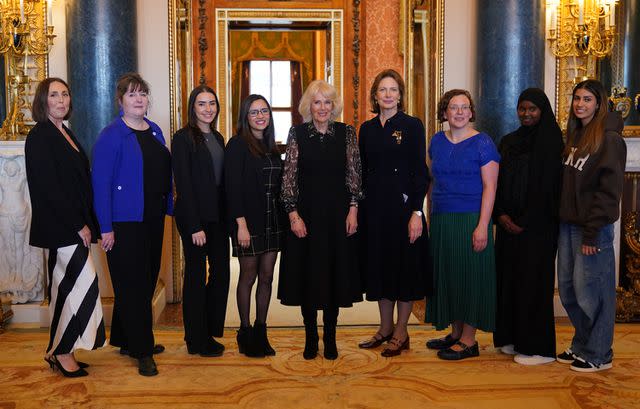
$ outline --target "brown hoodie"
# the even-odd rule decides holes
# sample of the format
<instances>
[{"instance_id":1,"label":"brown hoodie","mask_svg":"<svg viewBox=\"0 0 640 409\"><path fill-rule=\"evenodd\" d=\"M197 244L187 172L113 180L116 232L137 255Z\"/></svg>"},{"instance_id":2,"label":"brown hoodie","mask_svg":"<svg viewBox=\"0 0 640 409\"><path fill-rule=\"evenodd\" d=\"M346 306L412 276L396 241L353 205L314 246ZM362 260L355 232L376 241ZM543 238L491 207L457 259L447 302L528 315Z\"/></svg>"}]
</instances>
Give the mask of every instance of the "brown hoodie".
<instances>
[{"instance_id":1,"label":"brown hoodie","mask_svg":"<svg viewBox=\"0 0 640 409\"><path fill-rule=\"evenodd\" d=\"M598 152L578 158L571 154L564 159L562 187L559 216L561 222L573 224L583 227L583 245L595 246L598 233L601 228L616 221L619 217L619 205L622 192L626 157L626 145L621 135L623 127L623 120L618 112L610 112L606 118L604 138Z\"/></svg>"}]
</instances>

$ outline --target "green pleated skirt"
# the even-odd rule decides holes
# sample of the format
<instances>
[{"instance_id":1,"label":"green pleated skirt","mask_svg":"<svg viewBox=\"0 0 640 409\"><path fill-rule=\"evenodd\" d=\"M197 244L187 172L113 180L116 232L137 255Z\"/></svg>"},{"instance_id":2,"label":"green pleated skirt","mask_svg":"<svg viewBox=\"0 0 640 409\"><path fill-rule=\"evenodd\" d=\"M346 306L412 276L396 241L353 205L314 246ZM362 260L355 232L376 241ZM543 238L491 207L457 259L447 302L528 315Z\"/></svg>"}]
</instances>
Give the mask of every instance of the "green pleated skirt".
<instances>
[{"instance_id":1,"label":"green pleated skirt","mask_svg":"<svg viewBox=\"0 0 640 409\"><path fill-rule=\"evenodd\" d=\"M445 213L432 215L430 227L430 251L433 264L434 286L434 294L427 302L425 322L433 324L437 330L445 329L454 321L460 320L474 327L487 332L493 332L495 328L496 290L496 276L493 233L493 225L489 222L487 247L482 252L474 252L472 246L472 235L479 218L479 213Z\"/></svg>"}]
</instances>

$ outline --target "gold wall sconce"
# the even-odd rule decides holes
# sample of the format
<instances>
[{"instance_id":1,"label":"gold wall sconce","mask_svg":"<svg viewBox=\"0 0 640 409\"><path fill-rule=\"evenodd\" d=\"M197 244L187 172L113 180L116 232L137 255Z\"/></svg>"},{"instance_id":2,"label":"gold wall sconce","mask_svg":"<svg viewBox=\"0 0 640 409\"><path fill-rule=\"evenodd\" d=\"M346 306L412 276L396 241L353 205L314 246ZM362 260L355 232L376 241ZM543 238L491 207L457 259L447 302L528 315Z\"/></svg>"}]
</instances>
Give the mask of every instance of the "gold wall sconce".
<instances>
[{"instance_id":1,"label":"gold wall sconce","mask_svg":"<svg viewBox=\"0 0 640 409\"><path fill-rule=\"evenodd\" d=\"M578 57L591 55L597 58L603 58L610 54L614 45L617 34L616 23L616 6L619 0L551 0L547 2L548 12L548 27L547 38L550 42L553 53L558 57L574 56Z\"/></svg>"},{"instance_id":2,"label":"gold wall sconce","mask_svg":"<svg viewBox=\"0 0 640 409\"><path fill-rule=\"evenodd\" d=\"M53 43L52 6L52 0L0 0L0 53L3 57L0 61L5 66L5 82L7 90L6 95L0 97L4 98L7 113L0 129L0 140L17 140L24 139L30 128L33 121L29 117L29 107L32 83L43 80L47 75L47 57Z\"/></svg>"}]
</instances>

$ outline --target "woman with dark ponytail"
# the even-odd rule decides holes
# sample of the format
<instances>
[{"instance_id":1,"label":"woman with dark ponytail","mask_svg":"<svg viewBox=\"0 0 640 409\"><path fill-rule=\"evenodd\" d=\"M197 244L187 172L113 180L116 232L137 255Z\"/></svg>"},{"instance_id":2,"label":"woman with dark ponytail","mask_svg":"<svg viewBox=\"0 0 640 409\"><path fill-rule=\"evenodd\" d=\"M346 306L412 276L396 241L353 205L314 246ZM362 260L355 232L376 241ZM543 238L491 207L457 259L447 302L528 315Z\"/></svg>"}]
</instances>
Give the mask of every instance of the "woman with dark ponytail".
<instances>
[{"instance_id":1,"label":"woman with dark ponytail","mask_svg":"<svg viewBox=\"0 0 640 409\"><path fill-rule=\"evenodd\" d=\"M208 357L221 356L225 347L213 338L223 336L230 276L229 257L229 245L224 208L224 138L215 128L219 112L218 98L214 90L205 85L200 85L191 92L188 102L188 125L176 132L172 141L173 169L177 196L175 208L176 223L183 243L185 263L183 295L183 316L188 353ZM209 266L208 278L206 269L207 257Z\"/></svg>"}]
</instances>

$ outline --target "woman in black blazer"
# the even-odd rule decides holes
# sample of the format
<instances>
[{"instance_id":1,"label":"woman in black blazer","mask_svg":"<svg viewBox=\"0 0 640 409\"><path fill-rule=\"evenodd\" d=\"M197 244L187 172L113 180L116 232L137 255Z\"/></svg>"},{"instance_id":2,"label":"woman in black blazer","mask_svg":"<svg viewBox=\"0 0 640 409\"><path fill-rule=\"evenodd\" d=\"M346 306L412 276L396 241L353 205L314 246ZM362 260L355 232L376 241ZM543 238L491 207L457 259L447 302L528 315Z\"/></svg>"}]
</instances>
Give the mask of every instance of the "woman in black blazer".
<instances>
[{"instance_id":1,"label":"woman in black blazer","mask_svg":"<svg viewBox=\"0 0 640 409\"><path fill-rule=\"evenodd\" d=\"M90 252L90 245L98 239L98 225L93 206L93 197L88 157L72 133L62 122L70 117L71 109L71 96L67 84L59 78L49 78L40 82L36 90L32 107L32 117L37 123L28 134L25 145L25 154L27 177L32 206L30 245L49 249L48 269L50 328L50 338L45 357L52 369L58 368L65 377L75 377L86 376L88 365L75 359L74 352L77 348L91 350L105 345L106 338L97 277Z\"/></svg>"},{"instance_id":2,"label":"woman in black blazer","mask_svg":"<svg viewBox=\"0 0 640 409\"><path fill-rule=\"evenodd\" d=\"M237 301L241 324L237 337L238 346L241 353L254 357L273 356L275 352L268 341L266 330L266 321L272 288L273 273L278 251L281 247L281 224L282 216L277 200L279 194L282 168L282 162L275 141L271 107L263 96L253 94L244 99L241 106L237 127L237 135L230 140L226 149L225 173L227 192L228 213L232 229L233 255L239 258L240 274L237 289ZM256 319L252 329L250 325L250 308L252 287L258 277L258 285L256 291Z\"/></svg>"},{"instance_id":3,"label":"woman in black blazer","mask_svg":"<svg viewBox=\"0 0 640 409\"><path fill-rule=\"evenodd\" d=\"M185 260L183 295L183 317L188 353L212 357L223 355L224 346L213 338L223 336L230 276L228 233L225 226L223 185L224 139L215 127L219 113L218 95L209 87L201 84L191 92L188 102L188 125L176 132L172 140L172 160L177 196L175 208L175 218L182 241ZM207 279L206 264L208 256L209 274Z\"/></svg>"}]
</instances>

